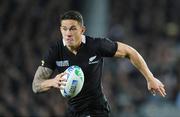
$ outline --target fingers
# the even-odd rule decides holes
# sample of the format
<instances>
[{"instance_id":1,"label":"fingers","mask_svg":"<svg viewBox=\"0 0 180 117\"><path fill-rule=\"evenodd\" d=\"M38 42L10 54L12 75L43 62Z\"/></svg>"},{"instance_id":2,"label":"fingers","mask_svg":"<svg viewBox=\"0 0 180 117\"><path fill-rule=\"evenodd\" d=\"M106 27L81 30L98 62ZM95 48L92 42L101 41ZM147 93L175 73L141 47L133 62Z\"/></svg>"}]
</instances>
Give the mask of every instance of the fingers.
<instances>
[{"instance_id":1,"label":"fingers","mask_svg":"<svg viewBox=\"0 0 180 117\"><path fill-rule=\"evenodd\" d=\"M66 77L64 77L67 73L64 72L59 74L54 78L60 81L66 81Z\"/></svg>"},{"instance_id":2,"label":"fingers","mask_svg":"<svg viewBox=\"0 0 180 117\"><path fill-rule=\"evenodd\" d=\"M61 78L68 73L64 72L59 74L55 77L57 78Z\"/></svg>"},{"instance_id":3,"label":"fingers","mask_svg":"<svg viewBox=\"0 0 180 117\"><path fill-rule=\"evenodd\" d=\"M166 95L166 93L164 87L160 87L158 90L158 92L159 92L161 96L165 97Z\"/></svg>"},{"instance_id":4,"label":"fingers","mask_svg":"<svg viewBox=\"0 0 180 117\"><path fill-rule=\"evenodd\" d=\"M64 86L66 86L66 80L67 82L66 77L64 77L67 73L64 72L59 74L52 80L54 81L54 85L53 85L55 88L64 89Z\"/></svg>"},{"instance_id":5,"label":"fingers","mask_svg":"<svg viewBox=\"0 0 180 117\"><path fill-rule=\"evenodd\" d=\"M66 84L65 81L61 81L60 79L60 81L56 79L53 79L52 85L54 88L58 88L62 89Z\"/></svg>"},{"instance_id":6,"label":"fingers","mask_svg":"<svg viewBox=\"0 0 180 117\"><path fill-rule=\"evenodd\" d=\"M61 90L63 90L66 85L66 80L64 81L61 80L59 84L60 91Z\"/></svg>"},{"instance_id":7,"label":"fingers","mask_svg":"<svg viewBox=\"0 0 180 117\"><path fill-rule=\"evenodd\" d=\"M151 92L154 97L156 94L157 93L162 96L165 97L166 96L166 92L164 86L162 82L155 78L151 80L148 82L148 88L150 92Z\"/></svg>"},{"instance_id":8,"label":"fingers","mask_svg":"<svg viewBox=\"0 0 180 117\"><path fill-rule=\"evenodd\" d=\"M64 89L65 85L66 87L66 82L64 81L56 81L54 84L54 86L55 88Z\"/></svg>"},{"instance_id":9,"label":"fingers","mask_svg":"<svg viewBox=\"0 0 180 117\"><path fill-rule=\"evenodd\" d=\"M156 91L152 89L153 90L150 90L153 96L156 96Z\"/></svg>"},{"instance_id":10,"label":"fingers","mask_svg":"<svg viewBox=\"0 0 180 117\"><path fill-rule=\"evenodd\" d=\"M153 96L156 96L156 93L158 93L162 96L165 97L166 96L166 92L165 91L164 86L161 86L157 89L152 89L150 90Z\"/></svg>"}]
</instances>

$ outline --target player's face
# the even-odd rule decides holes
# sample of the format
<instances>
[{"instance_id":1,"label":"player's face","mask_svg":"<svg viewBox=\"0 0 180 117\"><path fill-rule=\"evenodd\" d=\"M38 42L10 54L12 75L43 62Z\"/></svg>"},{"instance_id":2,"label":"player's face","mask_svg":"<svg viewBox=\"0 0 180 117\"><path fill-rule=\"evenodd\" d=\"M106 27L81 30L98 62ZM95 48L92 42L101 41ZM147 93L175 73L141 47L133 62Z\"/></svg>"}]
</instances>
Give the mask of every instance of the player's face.
<instances>
[{"instance_id":1,"label":"player's face","mask_svg":"<svg viewBox=\"0 0 180 117\"><path fill-rule=\"evenodd\" d=\"M77 22L79 21L73 20L62 20L61 23L60 32L61 30L62 36L66 44L66 46L76 48L80 45L82 39L81 35L83 34L85 30L84 26L83 26L79 23Z\"/></svg>"}]
</instances>

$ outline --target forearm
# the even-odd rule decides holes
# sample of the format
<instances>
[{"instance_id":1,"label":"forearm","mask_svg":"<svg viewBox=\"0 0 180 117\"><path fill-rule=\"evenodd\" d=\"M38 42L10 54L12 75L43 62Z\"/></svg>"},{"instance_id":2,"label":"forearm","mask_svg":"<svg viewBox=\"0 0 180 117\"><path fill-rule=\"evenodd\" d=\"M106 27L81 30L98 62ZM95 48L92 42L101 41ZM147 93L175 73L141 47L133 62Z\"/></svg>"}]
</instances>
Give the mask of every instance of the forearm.
<instances>
[{"instance_id":1,"label":"forearm","mask_svg":"<svg viewBox=\"0 0 180 117\"><path fill-rule=\"evenodd\" d=\"M166 94L164 87L164 86L159 80L155 78L149 69L146 63L141 55L133 48L127 45L120 42L117 42L118 46L117 50L114 56L115 57L124 57L129 58L131 62L143 75L146 78L148 86L148 90L150 90L153 94L153 95L157 93L155 92L158 92L164 97Z\"/></svg>"},{"instance_id":2,"label":"forearm","mask_svg":"<svg viewBox=\"0 0 180 117\"><path fill-rule=\"evenodd\" d=\"M43 92L49 90L51 87L50 82L49 84L50 80L42 80L44 81L37 82L33 82L33 91L34 93Z\"/></svg>"},{"instance_id":3,"label":"forearm","mask_svg":"<svg viewBox=\"0 0 180 117\"><path fill-rule=\"evenodd\" d=\"M147 81L151 80L154 76L153 75L149 69L145 61L141 55L134 49L131 51L131 54L129 54L129 58L131 62L143 75L146 79Z\"/></svg>"},{"instance_id":4,"label":"forearm","mask_svg":"<svg viewBox=\"0 0 180 117\"><path fill-rule=\"evenodd\" d=\"M35 74L34 79L32 85L33 92L38 93L36 92L41 92L49 90L51 87L51 82L50 84L51 80L52 79L49 79L53 72L51 69L40 66L39 66Z\"/></svg>"},{"instance_id":5,"label":"forearm","mask_svg":"<svg viewBox=\"0 0 180 117\"><path fill-rule=\"evenodd\" d=\"M148 81L153 78L153 75L150 71L146 63L140 54L133 48L125 44L118 42L117 41L118 47L118 48L114 56L117 57L129 58L131 62L143 75L146 79Z\"/></svg>"}]
</instances>

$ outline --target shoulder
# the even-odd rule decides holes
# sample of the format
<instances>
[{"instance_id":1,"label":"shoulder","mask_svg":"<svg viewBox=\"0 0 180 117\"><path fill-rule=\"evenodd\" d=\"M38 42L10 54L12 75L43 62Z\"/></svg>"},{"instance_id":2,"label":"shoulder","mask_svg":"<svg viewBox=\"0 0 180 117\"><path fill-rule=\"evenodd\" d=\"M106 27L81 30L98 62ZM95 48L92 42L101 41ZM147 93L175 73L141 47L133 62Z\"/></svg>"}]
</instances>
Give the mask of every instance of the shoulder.
<instances>
[{"instance_id":1,"label":"shoulder","mask_svg":"<svg viewBox=\"0 0 180 117\"><path fill-rule=\"evenodd\" d=\"M104 39L106 38L98 37L86 36L87 41L94 42L99 41Z\"/></svg>"},{"instance_id":2,"label":"shoulder","mask_svg":"<svg viewBox=\"0 0 180 117\"><path fill-rule=\"evenodd\" d=\"M85 43L86 47L87 47L91 50L94 51L92 50L97 50L97 49L100 44L99 43L101 39L101 38L92 37L90 36L86 36L86 45Z\"/></svg>"},{"instance_id":3,"label":"shoulder","mask_svg":"<svg viewBox=\"0 0 180 117\"><path fill-rule=\"evenodd\" d=\"M97 46L102 42L108 38L96 37L86 36L86 40L87 44L93 46Z\"/></svg>"},{"instance_id":4,"label":"shoulder","mask_svg":"<svg viewBox=\"0 0 180 117\"><path fill-rule=\"evenodd\" d=\"M86 36L86 40L93 43L106 41L110 41L113 42L111 39L103 37L96 37Z\"/></svg>"},{"instance_id":5,"label":"shoulder","mask_svg":"<svg viewBox=\"0 0 180 117\"><path fill-rule=\"evenodd\" d=\"M98 37L94 37L86 36L87 44L94 47L98 47L110 44L115 44L117 43L112 40L108 38Z\"/></svg>"}]
</instances>

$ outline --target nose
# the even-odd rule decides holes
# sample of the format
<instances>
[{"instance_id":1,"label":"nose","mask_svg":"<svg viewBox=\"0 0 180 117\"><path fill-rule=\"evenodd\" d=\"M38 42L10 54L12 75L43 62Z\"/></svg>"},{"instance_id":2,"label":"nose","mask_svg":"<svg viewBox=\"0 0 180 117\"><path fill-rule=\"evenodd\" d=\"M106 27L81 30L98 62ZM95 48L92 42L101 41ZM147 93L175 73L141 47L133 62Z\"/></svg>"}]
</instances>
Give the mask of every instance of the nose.
<instances>
[{"instance_id":1,"label":"nose","mask_svg":"<svg viewBox=\"0 0 180 117\"><path fill-rule=\"evenodd\" d=\"M71 35L72 34L71 30L67 30L66 33L66 35Z\"/></svg>"},{"instance_id":2,"label":"nose","mask_svg":"<svg viewBox=\"0 0 180 117\"><path fill-rule=\"evenodd\" d=\"M66 34L67 37L72 37L72 31L71 30L67 30L65 34Z\"/></svg>"},{"instance_id":3,"label":"nose","mask_svg":"<svg viewBox=\"0 0 180 117\"><path fill-rule=\"evenodd\" d=\"M68 34L67 37L72 37L72 35Z\"/></svg>"}]
</instances>

